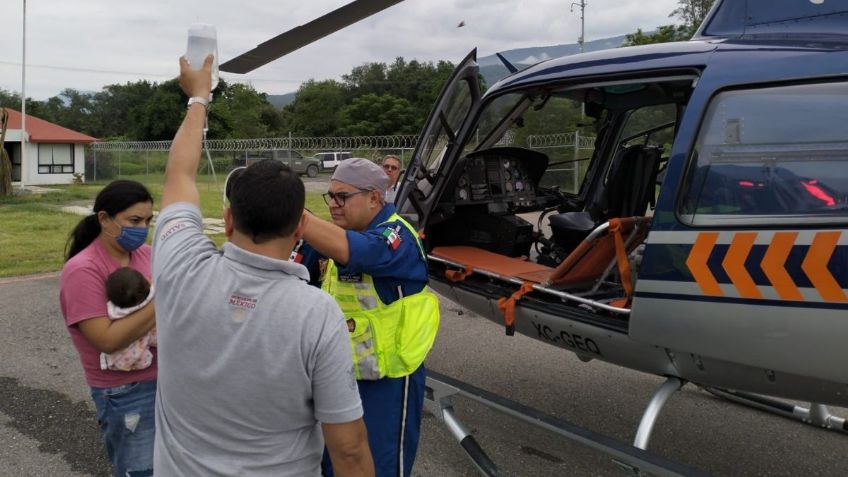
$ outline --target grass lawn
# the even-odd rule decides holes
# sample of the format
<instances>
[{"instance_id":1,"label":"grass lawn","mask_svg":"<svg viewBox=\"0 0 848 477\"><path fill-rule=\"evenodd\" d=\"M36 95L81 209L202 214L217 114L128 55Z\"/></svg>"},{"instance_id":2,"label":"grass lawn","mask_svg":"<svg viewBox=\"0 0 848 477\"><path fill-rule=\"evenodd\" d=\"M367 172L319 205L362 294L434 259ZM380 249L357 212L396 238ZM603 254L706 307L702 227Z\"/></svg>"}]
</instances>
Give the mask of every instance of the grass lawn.
<instances>
[{"instance_id":1,"label":"grass lawn","mask_svg":"<svg viewBox=\"0 0 848 477\"><path fill-rule=\"evenodd\" d=\"M40 195L17 196L10 198L0 198L0 277L23 275L61 270L64 261L64 250L70 231L83 218L78 215L61 212L60 207L64 205L92 205L95 197L108 182L100 182L92 184L49 187L58 191ZM223 178L219 177L216 185L210 176L200 175L198 179L202 213L207 218L222 218L222 198ZM162 176L143 175L135 177L122 177L137 180L145 184L154 196L154 210L158 210L163 185ZM319 192L307 192L306 206L320 216L329 219L329 213ZM210 236L219 246L226 240L223 233Z\"/></svg>"}]
</instances>

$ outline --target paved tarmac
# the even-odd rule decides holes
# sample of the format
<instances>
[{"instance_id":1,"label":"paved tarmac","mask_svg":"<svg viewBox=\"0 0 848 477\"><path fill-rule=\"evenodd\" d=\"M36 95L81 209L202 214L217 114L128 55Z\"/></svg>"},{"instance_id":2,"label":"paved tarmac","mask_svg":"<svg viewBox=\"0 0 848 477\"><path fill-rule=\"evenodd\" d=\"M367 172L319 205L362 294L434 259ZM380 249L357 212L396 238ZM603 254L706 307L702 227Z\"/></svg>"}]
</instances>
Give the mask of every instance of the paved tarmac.
<instances>
[{"instance_id":1,"label":"paved tarmac","mask_svg":"<svg viewBox=\"0 0 848 477\"><path fill-rule=\"evenodd\" d=\"M108 468L78 359L64 328L58 306L58 278L54 275L0 280L0 476L107 476ZM582 363L568 352L521 336L506 337L501 327L444 302L441 331L427 364L430 368L624 442L632 441L644 407L662 379L600 362ZM718 475L745 476L848 475L848 436L816 428L723 401L689 385L670 399L654 430L650 448L659 455ZM455 402L455 410L504 475L527 476L579 475L588 476L625 475L607 456L459 397ZM425 414L422 440L414 476L474 476L477 472L440 422Z\"/></svg>"}]
</instances>

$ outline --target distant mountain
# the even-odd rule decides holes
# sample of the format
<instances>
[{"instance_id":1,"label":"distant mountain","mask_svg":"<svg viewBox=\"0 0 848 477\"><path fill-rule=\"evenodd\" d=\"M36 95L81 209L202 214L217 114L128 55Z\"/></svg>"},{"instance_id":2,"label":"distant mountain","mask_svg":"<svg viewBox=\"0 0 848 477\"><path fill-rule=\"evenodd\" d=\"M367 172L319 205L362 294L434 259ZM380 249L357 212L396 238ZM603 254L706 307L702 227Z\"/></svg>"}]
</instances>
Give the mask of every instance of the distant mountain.
<instances>
[{"instance_id":1,"label":"distant mountain","mask_svg":"<svg viewBox=\"0 0 848 477\"><path fill-rule=\"evenodd\" d=\"M520 70L544 60L580 53L580 48L578 44L563 44L554 46L533 47L507 50L500 52L504 57ZM481 75L485 78L487 85L491 86L510 73L508 71L494 54L477 59ZM586 52L617 48L625 41L626 35L590 41L584 44Z\"/></svg>"},{"instance_id":2,"label":"distant mountain","mask_svg":"<svg viewBox=\"0 0 848 477\"><path fill-rule=\"evenodd\" d=\"M281 109L289 104L293 102L297 92L293 92L280 95L268 95L267 100L274 106L279 109Z\"/></svg>"}]
</instances>

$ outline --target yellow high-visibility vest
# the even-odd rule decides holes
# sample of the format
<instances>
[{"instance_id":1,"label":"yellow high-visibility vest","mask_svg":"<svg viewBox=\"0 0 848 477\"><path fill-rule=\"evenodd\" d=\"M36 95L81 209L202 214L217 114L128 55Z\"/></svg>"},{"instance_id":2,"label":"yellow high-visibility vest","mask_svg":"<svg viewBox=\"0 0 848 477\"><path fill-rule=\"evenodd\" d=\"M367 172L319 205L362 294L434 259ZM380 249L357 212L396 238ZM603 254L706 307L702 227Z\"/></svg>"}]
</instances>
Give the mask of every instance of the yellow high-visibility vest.
<instances>
[{"instance_id":1,"label":"yellow high-visibility vest","mask_svg":"<svg viewBox=\"0 0 848 477\"><path fill-rule=\"evenodd\" d=\"M386 377L402 377L410 374L420 367L433 344L438 330L440 316L438 298L426 288L417 293L402 297L389 305L383 304L378 295L371 275L362 274L361 280L354 282L340 280L334 262L329 260L321 288L335 298L347 321L350 338L356 379L376 380ZM393 214L386 223L400 221L416 239L416 245L426 266L426 256L414 228L397 214Z\"/></svg>"}]
</instances>

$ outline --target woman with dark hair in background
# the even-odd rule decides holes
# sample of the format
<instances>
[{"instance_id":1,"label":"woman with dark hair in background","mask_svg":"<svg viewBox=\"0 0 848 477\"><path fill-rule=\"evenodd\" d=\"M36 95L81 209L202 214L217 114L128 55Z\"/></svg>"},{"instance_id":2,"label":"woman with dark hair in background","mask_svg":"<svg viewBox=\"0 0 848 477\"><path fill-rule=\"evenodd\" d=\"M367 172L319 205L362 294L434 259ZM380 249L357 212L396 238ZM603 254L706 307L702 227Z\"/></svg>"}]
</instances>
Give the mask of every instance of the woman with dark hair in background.
<instances>
[{"instance_id":1,"label":"woman with dark hair in background","mask_svg":"<svg viewBox=\"0 0 848 477\"><path fill-rule=\"evenodd\" d=\"M153 362L148 368L134 371L101 370L100 352L110 353L126 347L155 327L155 312L153 302L119 320L109 320L107 308L106 281L108 276L120 267L130 267L140 272L149 280L151 276L151 249L145 242L153 211L153 198L144 185L134 181L118 180L107 185L96 197L92 215L81 220L69 237L65 264L60 277L60 303L66 326L79 355L97 412L98 421L115 476L152 476L153 462L154 417L157 371L155 352Z\"/></svg>"}]
</instances>

